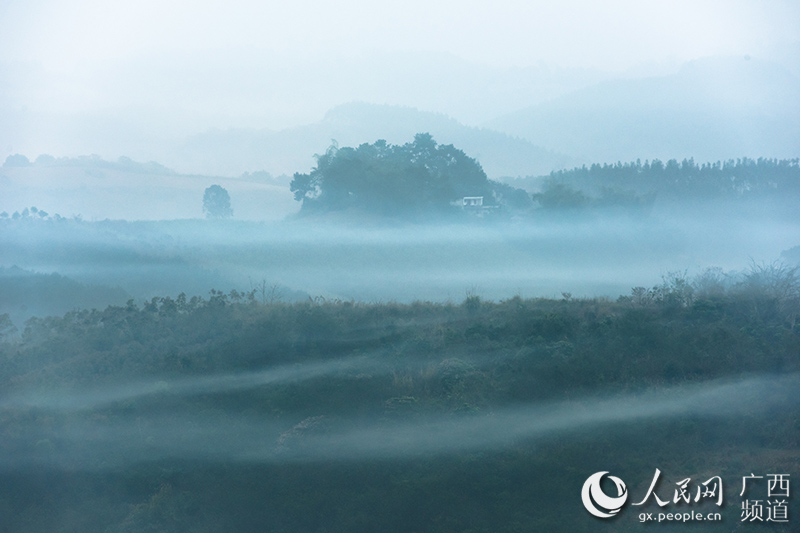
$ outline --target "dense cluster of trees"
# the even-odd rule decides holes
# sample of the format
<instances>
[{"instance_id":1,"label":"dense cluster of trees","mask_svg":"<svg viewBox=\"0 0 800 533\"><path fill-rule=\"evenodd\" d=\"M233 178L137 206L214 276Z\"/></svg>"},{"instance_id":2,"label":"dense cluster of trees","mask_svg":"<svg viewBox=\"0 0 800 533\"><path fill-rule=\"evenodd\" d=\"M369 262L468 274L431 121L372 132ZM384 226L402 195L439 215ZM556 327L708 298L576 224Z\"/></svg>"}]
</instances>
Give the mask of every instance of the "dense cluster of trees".
<instances>
[{"instance_id":1,"label":"dense cluster of trees","mask_svg":"<svg viewBox=\"0 0 800 533\"><path fill-rule=\"evenodd\" d=\"M514 197L514 190L490 181L477 161L451 145L438 145L428 133L416 134L413 142L402 145L392 145L380 140L372 144L363 144L356 148L331 146L323 155L317 156L317 166L308 174L295 173L290 187L297 201L303 201L303 211L338 211L351 209L388 216L417 216L440 215L454 209L465 196L483 196L483 206L497 206L503 195Z\"/></svg>"},{"instance_id":2,"label":"dense cluster of trees","mask_svg":"<svg viewBox=\"0 0 800 533\"><path fill-rule=\"evenodd\" d=\"M773 194L782 196L800 194L800 159L784 160L761 158L755 159L742 158L723 162L697 164L693 159L669 160L666 164L659 160L622 163L585 166L569 170L554 171L548 177L550 182L561 183L574 189L595 190L603 187L631 191L641 194L657 193L684 198L693 197L736 197Z\"/></svg>"},{"instance_id":3,"label":"dense cluster of trees","mask_svg":"<svg viewBox=\"0 0 800 533\"><path fill-rule=\"evenodd\" d=\"M99 531L557 531L637 531L642 527L631 514L609 522L596 522L581 507L578 490L587 475L603 467L628 480L650 480L656 467L673 475L722 474L726 479L754 472L791 471L796 457L798 406L793 401L766 415L759 407L760 397L749 398L753 408L735 418L658 418L587 431L576 430L533 441L511 440L499 448L379 459L313 460L312 437L325 434L344 420L390 428L399 423L411 428L436 415L455 421L499 412L505 407L567 400L578 410L591 410L593 395L637 391L763 372L789 374L800 371L800 333L796 325L800 296L797 268L764 264L737 278L712 269L692 281L676 273L655 288L637 288L617 302L593 299L510 299L494 304L471 294L462 304L364 304L317 299L299 303L260 303L256 292L212 292L209 298L154 298L150 301L30 320L19 337L0 343L0 385L6 399L23 390L80 392L105 384L156 383L162 393L65 412L3 406L0 439L5 458L18 458L11 468L6 461L0 496L4 527L9 531L51 531L68 518L77 529ZM170 381L176 378L213 376L339 360L355 356L370 363L366 369L231 390L170 395ZM194 424L209 416L234 433L213 436L212 442L237 443L248 434L240 424L242 415L262 427L277 426L278 431L252 445L279 458L265 463L217 453L206 458L159 455L159 450L192 445ZM125 447L98 446L119 427L128 428ZM140 447L159 458L118 463ZM170 436L159 433L156 419L188 432ZM726 493L727 509L736 521L738 503L732 490ZM305 453L310 460L284 462L279 459ZM790 531L791 525L769 524L769 531ZM77 428L92 441L71 440Z\"/></svg>"}]
</instances>

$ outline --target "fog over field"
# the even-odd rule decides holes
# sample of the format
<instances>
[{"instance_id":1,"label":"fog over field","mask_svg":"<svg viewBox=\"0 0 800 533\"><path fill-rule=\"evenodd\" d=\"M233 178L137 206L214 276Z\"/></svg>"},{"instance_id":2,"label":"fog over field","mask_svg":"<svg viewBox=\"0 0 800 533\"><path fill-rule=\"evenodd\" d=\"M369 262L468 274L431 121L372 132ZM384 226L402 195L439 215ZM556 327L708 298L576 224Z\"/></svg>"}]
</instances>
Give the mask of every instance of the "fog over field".
<instances>
[{"instance_id":1,"label":"fog over field","mask_svg":"<svg viewBox=\"0 0 800 533\"><path fill-rule=\"evenodd\" d=\"M704 524L658 524L664 530L796 532L800 510L788 487L800 478L800 325L800 5L790 0L562 1L472 1L336 2L11 0L0 3L0 532L400 532L643 531L648 514L703 515Z\"/></svg>"},{"instance_id":2,"label":"fog over field","mask_svg":"<svg viewBox=\"0 0 800 533\"><path fill-rule=\"evenodd\" d=\"M13 225L11 220L0 238L6 263L33 273L56 273L90 286L118 287L139 301L157 296L206 295L210 289L250 291L260 285L270 287L274 298L290 301L312 297L370 302L461 301L470 294L493 300L523 297L560 297L563 292L578 297L618 297L636 286L652 287L672 272L695 276L714 266L729 272L745 271L752 263L762 264L781 259L781 254L800 243L800 228L795 222L792 206L779 203L708 203L672 208L656 204L648 215L613 212L574 213L523 221L420 224L359 227L343 221L322 223L315 219L265 223L226 221L126 222L30 221ZM30 307L32 313L53 313L43 296L40 309L18 297L2 306L20 322L29 315L21 306ZM118 299L93 302L93 306L122 302Z\"/></svg>"}]
</instances>

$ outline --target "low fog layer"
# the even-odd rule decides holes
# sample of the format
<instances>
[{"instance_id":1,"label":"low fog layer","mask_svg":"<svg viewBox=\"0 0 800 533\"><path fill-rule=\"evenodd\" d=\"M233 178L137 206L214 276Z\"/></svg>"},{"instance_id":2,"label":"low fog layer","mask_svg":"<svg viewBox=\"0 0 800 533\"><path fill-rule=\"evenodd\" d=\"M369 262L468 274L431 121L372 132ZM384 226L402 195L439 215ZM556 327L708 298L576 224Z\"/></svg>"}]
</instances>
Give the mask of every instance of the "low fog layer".
<instances>
[{"instance_id":1,"label":"low fog layer","mask_svg":"<svg viewBox=\"0 0 800 533\"><path fill-rule=\"evenodd\" d=\"M565 432L610 432L614 426L632 422L683 417L719 418L758 414L797 407L800 378L796 375L766 376L688 385L637 394L583 398L557 403L498 407L485 414L430 416L409 423L384 419L371 421L316 417L299 424L293 430L263 419L238 416L167 413L155 403L152 408L163 411L143 418L107 412L93 420L68 425L58 432L59 447L7 454L0 461L1 468L14 468L35 463L97 469L117 468L141 462L178 458L254 462L290 462L301 461L386 459L473 450L490 450L512 446L520 441L546 437ZM90 406L68 395L51 397L49 402L2 402L7 413L16 408L68 410ZM203 377L205 393L240 390L241 383L232 383L231 377ZM179 382L175 391L166 381L160 385L161 397L202 392L194 387L183 388ZM262 384L251 382L249 386L269 386L271 373L264 370ZM39 426L32 423L28 437L35 440ZM311 370L316 377L323 375Z\"/></svg>"},{"instance_id":2,"label":"low fog layer","mask_svg":"<svg viewBox=\"0 0 800 533\"><path fill-rule=\"evenodd\" d=\"M112 407L119 403L162 396L176 397L237 392L283 383L294 383L306 380L330 377L353 376L365 372L372 376L389 373L394 370L391 366L365 356L355 356L346 359L280 366L247 373L172 379L135 383L119 383L100 389L91 389L75 393L48 391L17 392L0 401L0 408L16 409L29 407L55 411L76 411L100 409Z\"/></svg>"},{"instance_id":3,"label":"low fog layer","mask_svg":"<svg viewBox=\"0 0 800 533\"><path fill-rule=\"evenodd\" d=\"M781 258L781 253L800 243L800 229L792 220L791 210L772 203L728 204L724 203L694 203L677 211L667 206L655 206L650 216L598 213L528 220L515 223L433 224L362 228L317 219L267 223L225 221L121 222L33 221L9 226L0 238L6 263L32 272L61 274L85 284L119 287L139 301L155 296L206 295L210 289L249 291L260 285L272 289L272 296L287 301L311 297L365 301L462 301L468 293L496 301L516 295L558 297L564 292L587 297L627 294L632 286L654 286L668 272L698 274L710 266L740 272L753 263L765 263Z\"/></svg>"}]
</instances>

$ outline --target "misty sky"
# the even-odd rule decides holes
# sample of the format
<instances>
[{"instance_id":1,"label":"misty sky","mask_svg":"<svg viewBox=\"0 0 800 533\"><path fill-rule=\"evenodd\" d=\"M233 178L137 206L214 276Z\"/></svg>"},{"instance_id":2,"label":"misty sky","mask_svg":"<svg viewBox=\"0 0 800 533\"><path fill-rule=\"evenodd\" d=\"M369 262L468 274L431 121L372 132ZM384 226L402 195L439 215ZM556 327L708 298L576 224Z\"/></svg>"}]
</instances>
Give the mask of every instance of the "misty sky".
<instances>
[{"instance_id":1,"label":"misty sky","mask_svg":"<svg viewBox=\"0 0 800 533\"><path fill-rule=\"evenodd\" d=\"M796 48L800 38L800 4L786 0L764 2L708 0L645 2L639 0L535 2L501 0L491 2L410 0L386 2L347 0L340 2L171 1L39 0L6 0L0 4L0 70L5 112L76 114L84 113L113 117L145 108L159 111L181 109L184 115L176 115L184 133L215 127L283 128L318 120L328 108L353 99L430 108L436 102L369 89L373 77L385 75L384 68L403 69L422 55L439 58L424 75L415 72L416 79L436 90L438 65L448 59L498 69L539 67L656 73L675 68L686 60L715 55L752 55L759 58L780 53L781 47ZM468 116L469 107L425 110L446 112L466 122L490 119L493 110ZM338 68L346 70L346 81L329 79ZM284 95L297 95L295 102Z\"/></svg>"},{"instance_id":2,"label":"misty sky","mask_svg":"<svg viewBox=\"0 0 800 533\"><path fill-rule=\"evenodd\" d=\"M131 2L96 0L53 0L5 1L0 8L0 53L4 61L37 61L49 69L74 69L149 53L224 50L234 54L250 54L253 59L266 52L295 57L310 54L334 58L341 55L404 50L451 53L464 59L502 66L527 66L542 61L564 66L621 70L647 61L684 60L716 54L763 54L776 43L797 41L800 6L790 1L767 2L708 0L657 2L639 0L531 2L501 0L492 2L408 0L378 3L364 0L336 2L177 1L161 2L150 0Z\"/></svg>"}]
</instances>

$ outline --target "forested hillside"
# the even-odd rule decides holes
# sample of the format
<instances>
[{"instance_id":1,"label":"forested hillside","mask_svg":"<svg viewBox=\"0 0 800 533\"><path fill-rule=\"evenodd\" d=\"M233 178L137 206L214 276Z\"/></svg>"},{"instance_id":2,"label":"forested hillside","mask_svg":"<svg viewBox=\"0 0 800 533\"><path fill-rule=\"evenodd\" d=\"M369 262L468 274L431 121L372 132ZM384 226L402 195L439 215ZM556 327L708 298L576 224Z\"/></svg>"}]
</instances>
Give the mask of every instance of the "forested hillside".
<instances>
[{"instance_id":1,"label":"forested hillside","mask_svg":"<svg viewBox=\"0 0 800 533\"><path fill-rule=\"evenodd\" d=\"M212 291L210 298L154 298L150 302L31 320L20 337L0 343L0 403L3 483L0 494L5 529L11 531L83 530L88 531L587 531L633 531L641 528L635 508L608 522L597 522L580 506L579 489L588 475L602 468L635 482L629 490L643 495L656 467L666 475L660 494L670 496L669 484L688 476L701 481L715 474L734 481L751 472L794 472L798 447L800 340L795 322L800 305L796 268L765 264L736 279L714 269L691 281L675 274L654 288L637 288L620 300L512 298L495 304L471 295L460 304L365 304L317 299L295 304L261 304L254 293ZM725 486L725 523L739 523L738 486ZM791 531L791 524L748 525L750 530Z\"/></svg>"},{"instance_id":2,"label":"forested hillside","mask_svg":"<svg viewBox=\"0 0 800 533\"><path fill-rule=\"evenodd\" d=\"M592 208L623 208L630 211L647 212L655 202L675 208L705 208L735 203L739 209L769 204L769 209L782 209L794 205L790 202L800 194L800 160L742 159L698 164L692 159L663 161L658 160L585 166L568 170L555 171L546 176L520 178L507 180L510 185L530 191L538 209L547 212Z\"/></svg>"}]
</instances>

